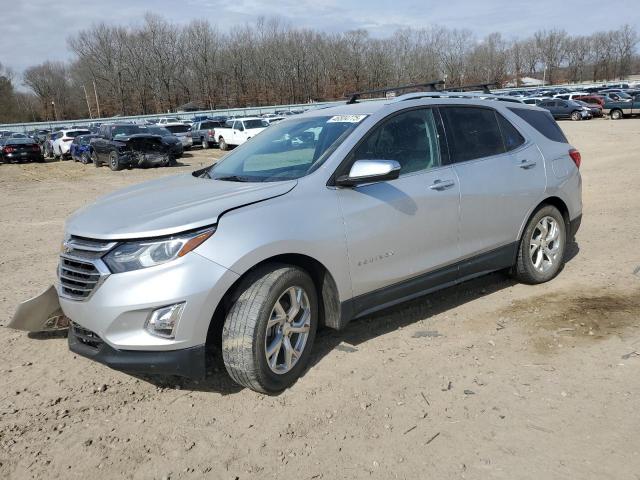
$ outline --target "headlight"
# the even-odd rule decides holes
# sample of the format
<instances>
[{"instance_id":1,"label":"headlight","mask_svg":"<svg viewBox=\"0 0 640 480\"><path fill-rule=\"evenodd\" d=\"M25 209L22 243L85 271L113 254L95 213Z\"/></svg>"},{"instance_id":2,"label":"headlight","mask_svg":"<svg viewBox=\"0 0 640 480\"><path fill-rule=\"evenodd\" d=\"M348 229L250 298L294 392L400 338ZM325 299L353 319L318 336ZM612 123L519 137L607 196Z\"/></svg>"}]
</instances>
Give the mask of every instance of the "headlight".
<instances>
[{"instance_id":1,"label":"headlight","mask_svg":"<svg viewBox=\"0 0 640 480\"><path fill-rule=\"evenodd\" d=\"M103 259L113 273L119 273L146 268L162 264L183 256L196 248L211 236L215 231L215 227L194 232L158 239L143 240L123 243L107 254Z\"/></svg>"}]
</instances>

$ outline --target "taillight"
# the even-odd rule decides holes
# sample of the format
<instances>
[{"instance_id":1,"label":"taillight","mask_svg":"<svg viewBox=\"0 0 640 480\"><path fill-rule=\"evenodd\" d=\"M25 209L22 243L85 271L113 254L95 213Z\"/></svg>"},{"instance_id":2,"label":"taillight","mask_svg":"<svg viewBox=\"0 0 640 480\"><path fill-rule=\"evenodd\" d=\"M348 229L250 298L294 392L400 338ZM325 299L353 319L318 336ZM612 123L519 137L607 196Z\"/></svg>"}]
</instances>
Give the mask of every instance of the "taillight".
<instances>
[{"instance_id":1,"label":"taillight","mask_svg":"<svg viewBox=\"0 0 640 480\"><path fill-rule=\"evenodd\" d=\"M211 129L209 130L208 131L208 135L211 136L215 136L215 130Z\"/></svg>"},{"instance_id":2,"label":"taillight","mask_svg":"<svg viewBox=\"0 0 640 480\"><path fill-rule=\"evenodd\" d=\"M15 152L16 149L15 148L10 146L7 146L3 149L5 153L11 153Z\"/></svg>"},{"instance_id":3,"label":"taillight","mask_svg":"<svg viewBox=\"0 0 640 480\"><path fill-rule=\"evenodd\" d=\"M572 149L568 152L571 158L575 164L577 168L580 168L581 164L581 156L580 152L576 149Z\"/></svg>"}]
</instances>

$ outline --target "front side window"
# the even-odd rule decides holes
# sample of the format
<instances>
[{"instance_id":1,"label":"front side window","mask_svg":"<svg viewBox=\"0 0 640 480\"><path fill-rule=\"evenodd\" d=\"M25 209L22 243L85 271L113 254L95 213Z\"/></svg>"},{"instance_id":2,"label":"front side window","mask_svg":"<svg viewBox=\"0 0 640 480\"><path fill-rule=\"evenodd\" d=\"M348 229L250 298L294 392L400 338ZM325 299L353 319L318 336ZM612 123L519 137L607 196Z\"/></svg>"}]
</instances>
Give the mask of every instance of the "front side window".
<instances>
[{"instance_id":1,"label":"front side window","mask_svg":"<svg viewBox=\"0 0 640 480\"><path fill-rule=\"evenodd\" d=\"M467 107L441 107L441 112L446 131L451 159L453 163L461 162L505 153L505 149L501 133L494 110L489 108Z\"/></svg>"},{"instance_id":2,"label":"front side window","mask_svg":"<svg viewBox=\"0 0 640 480\"><path fill-rule=\"evenodd\" d=\"M273 182L300 178L316 170L328 157L360 123L367 115L337 115L331 116L304 117L277 124L267 129L227 155L224 159L209 169L205 175L216 180L243 182Z\"/></svg>"},{"instance_id":3,"label":"front side window","mask_svg":"<svg viewBox=\"0 0 640 480\"><path fill-rule=\"evenodd\" d=\"M361 160L396 160L401 166L400 175L411 173L432 168L440 164L440 153L438 135L435 118L432 109L420 109L401 113L392 117L381 125L375 128L353 153L352 161Z\"/></svg>"}]
</instances>

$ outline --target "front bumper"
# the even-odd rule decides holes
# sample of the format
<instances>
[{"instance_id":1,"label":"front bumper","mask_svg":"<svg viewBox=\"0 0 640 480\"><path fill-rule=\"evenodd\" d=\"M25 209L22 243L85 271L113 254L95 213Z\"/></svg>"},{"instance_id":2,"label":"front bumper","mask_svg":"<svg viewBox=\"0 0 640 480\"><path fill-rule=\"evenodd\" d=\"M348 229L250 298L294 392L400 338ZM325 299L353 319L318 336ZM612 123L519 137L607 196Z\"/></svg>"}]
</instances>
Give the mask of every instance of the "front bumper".
<instances>
[{"instance_id":1,"label":"front bumper","mask_svg":"<svg viewBox=\"0 0 640 480\"><path fill-rule=\"evenodd\" d=\"M222 297L238 278L237 274L193 252L179 259L154 267L123 273L107 275L86 299L72 299L65 296L60 283L57 286L61 308L65 316L80 327L94 333L109 347L116 351L127 351L168 352L188 348L203 346L206 341L209 325L214 312ZM153 335L145 329L145 323L153 311L159 308L181 302L186 303L173 338L165 338Z\"/></svg>"},{"instance_id":2,"label":"front bumper","mask_svg":"<svg viewBox=\"0 0 640 480\"><path fill-rule=\"evenodd\" d=\"M206 371L206 349L205 345L198 346L171 351L150 351L118 350L103 342L92 339L87 340L86 331L72 323L69 329L68 342L69 348L72 352L103 364L113 369L131 373L173 375L198 379L204 378Z\"/></svg>"}]
</instances>

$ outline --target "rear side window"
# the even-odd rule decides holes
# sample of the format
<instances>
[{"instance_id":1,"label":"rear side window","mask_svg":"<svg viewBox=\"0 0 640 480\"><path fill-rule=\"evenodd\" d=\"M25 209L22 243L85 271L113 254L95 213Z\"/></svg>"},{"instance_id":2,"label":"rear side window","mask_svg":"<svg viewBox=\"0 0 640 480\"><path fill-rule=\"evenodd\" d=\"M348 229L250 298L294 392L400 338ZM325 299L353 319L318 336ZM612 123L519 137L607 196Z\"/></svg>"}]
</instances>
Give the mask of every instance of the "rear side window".
<instances>
[{"instance_id":1,"label":"rear side window","mask_svg":"<svg viewBox=\"0 0 640 480\"><path fill-rule=\"evenodd\" d=\"M500 114L496 112L498 123L503 137L504 145L507 151L512 151L520 146L525 143L525 140L515 127L506 119Z\"/></svg>"},{"instance_id":2,"label":"rear side window","mask_svg":"<svg viewBox=\"0 0 640 480\"><path fill-rule=\"evenodd\" d=\"M505 153L505 149L501 133L494 110L486 108L466 107L441 107L440 111L443 119L448 140L451 162L456 163Z\"/></svg>"},{"instance_id":3,"label":"rear side window","mask_svg":"<svg viewBox=\"0 0 640 480\"><path fill-rule=\"evenodd\" d=\"M562 131L550 113L546 111L542 111L518 108L510 108L508 109L524 120L540 133L550 140L563 143L568 143L568 142Z\"/></svg>"}]
</instances>

